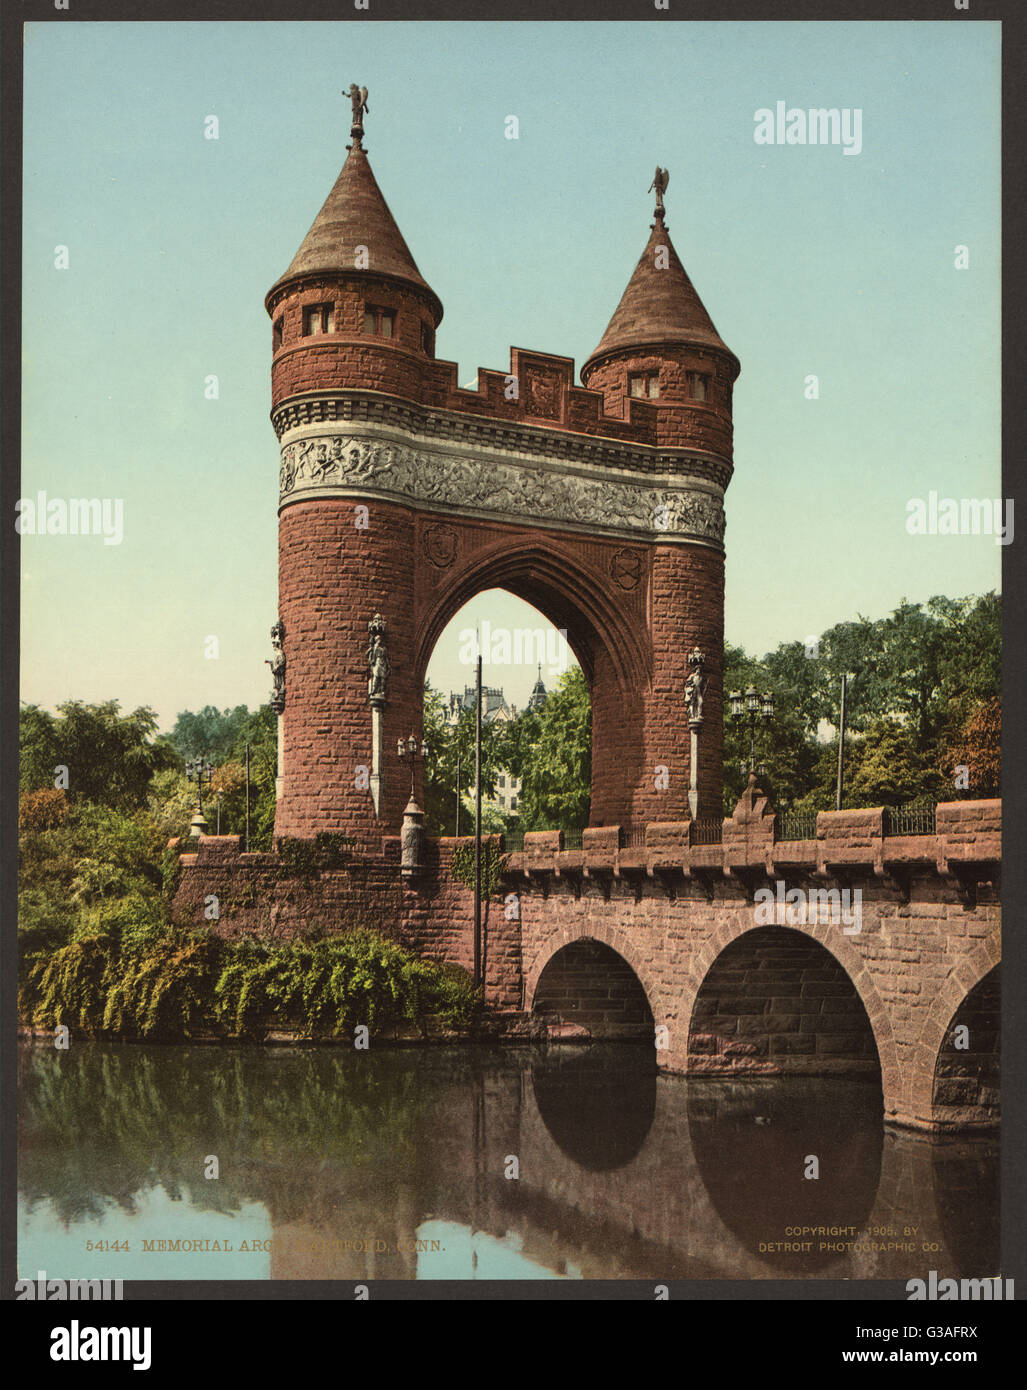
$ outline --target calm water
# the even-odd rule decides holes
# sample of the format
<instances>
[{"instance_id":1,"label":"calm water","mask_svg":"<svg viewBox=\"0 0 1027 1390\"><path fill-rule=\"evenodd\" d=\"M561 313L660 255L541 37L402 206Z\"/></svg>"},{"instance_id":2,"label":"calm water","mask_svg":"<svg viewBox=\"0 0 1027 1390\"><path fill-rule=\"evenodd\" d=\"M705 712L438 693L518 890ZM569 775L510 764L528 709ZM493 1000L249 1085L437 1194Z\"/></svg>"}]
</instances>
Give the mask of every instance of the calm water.
<instances>
[{"instance_id":1,"label":"calm water","mask_svg":"<svg viewBox=\"0 0 1027 1390\"><path fill-rule=\"evenodd\" d=\"M65 1052L38 1045L21 1047L19 1274L72 1278L704 1278L735 1277L908 1278L933 1268L952 1278L998 1274L998 1145L992 1138L936 1142L883 1130L876 1086L835 1080L711 1081L657 1076L651 1052L631 1046L345 1050L80 1044ZM809 1154L819 1159L819 1179L803 1177Z\"/></svg>"}]
</instances>

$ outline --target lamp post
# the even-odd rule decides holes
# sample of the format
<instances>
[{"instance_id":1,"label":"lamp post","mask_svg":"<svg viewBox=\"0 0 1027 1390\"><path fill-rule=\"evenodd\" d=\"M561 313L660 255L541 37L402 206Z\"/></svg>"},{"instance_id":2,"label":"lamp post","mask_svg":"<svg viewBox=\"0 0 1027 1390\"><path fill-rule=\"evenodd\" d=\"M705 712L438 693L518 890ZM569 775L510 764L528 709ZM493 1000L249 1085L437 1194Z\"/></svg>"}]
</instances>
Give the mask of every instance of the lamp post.
<instances>
[{"instance_id":1,"label":"lamp post","mask_svg":"<svg viewBox=\"0 0 1027 1390\"><path fill-rule=\"evenodd\" d=\"M415 737L412 733L405 742L401 737L397 742L397 750L398 756L404 763L409 762L411 783L410 796L411 803L415 800L416 759L423 757L423 744L419 745Z\"/></svg>"},{"instance_id":2,"label":"lamp post","mask_svg":"<svg viewBox=\"0 0 1027 1390\"><path fill-rule=\"evenodd\" d=\"M836 787L836 810L842 810L844 790L844 746L846 727L846 706L848 675L843 673L841 677L840 698L839 740Z\"/></svg>"},{"instance_id":3,"label":"lamp post","mask_svg":"<svg viewBox=\"0 0 1027 1390\"><path fill-rule=\"evenodd\" d=\"M729 698L732 721L748 725L750 732L750 753L748 764L743 763L742 770L749 775L766 771L765 764L761 763L758 768L755 761L755 733L757 726L768 727L773 718L775 711L773 695L769 692L759 693L754 686L750 685L744 693L737 691L731 692Z\"/></svg>"},{"instance_id":4,"label":"lamp post","mask_svg":"<svg viewBox=\"0 0 1027 1390\"><path fill-rule=\"evenodd\" d=\"M403 816L401 836L401 874L409 881L419 874L424 865L423 850L424 831L423 826L424 815L416 800L415 791L417 760L424 757L424 748L412 733L405 742L401 737L397 741L397 755L402 762L408 762L410 767L410 798Z\"/></svg>"},{"instance_id":5,"label":"lamp post","mask_svg":"<svg viewBox=\"0 0 1027 1390\"><path fill-rule=\"evenodd\" d=\"M208 831L208 823L203 814L202 799L203 783L210 783L213 770L212 764L203 758L187 761L185 772L188 780L195 780L197 785L197 809L192 819L189 832L190 838L197 838Z\"/></svg>"}]
</instances>

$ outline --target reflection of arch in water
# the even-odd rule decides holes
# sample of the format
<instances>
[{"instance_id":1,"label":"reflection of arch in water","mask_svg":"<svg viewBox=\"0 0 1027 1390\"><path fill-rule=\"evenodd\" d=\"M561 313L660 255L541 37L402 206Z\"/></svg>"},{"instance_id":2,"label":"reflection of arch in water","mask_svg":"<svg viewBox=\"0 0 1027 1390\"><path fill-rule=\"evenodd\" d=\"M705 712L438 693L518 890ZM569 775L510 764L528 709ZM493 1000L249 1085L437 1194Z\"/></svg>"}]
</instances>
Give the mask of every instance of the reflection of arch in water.
<instances>
[{"instance_id":1,"label":"reflection of arch in water","mask_svg":"<svg viewBox=\"0 0 1027 1390\"><path fill-rule=\"evenodd\" d=\"M656 1105L657 1071L654 1051L611 1043L596 1045L583 1050L553 1049L532 1061L532 1082L539 1114L554 1142L565 1155L587 1171L598 1172L622 1168L639 1154L652 1127Z\"/></svg>"},{"instance_id":2,"label":"reflection of arch in water","mask_svg":"<svg viewBox=\"0 0 1027 1390\"><path fill-rule=\"evenodd\" d=\"M771 1078L689 1081L688 1128L697 1168L713 1207L746 1252L785 1274L808 1275L846 1258L845 1250L818 1250L820 1242L839 1245L854 1238L851 1234L800 1237L786 1234L786 1227L863 1227L871 1214L880 1178L883 1135L879 1088L865 1081L821 1078ZM760 1244L811 1241L810 1251L760 1251ZM819 1159L819 1179L804 1177L806 1157L813 1154Z\"/></svg>"},{"instance_id":3,"label":"reflection of arch in water","mask_svg":"<svg viewBox=\"0 0 1027 1390\"><path fill-rule=\"evenodd\" d=\"M997 1140L980 1136L971 1140L936 1140L932 1155L932 1171L936 1209L945 1247L952 1262L952 1277L990 1277L1000 1269L1000 1209L999 1148Z\"/></svg>"},{"instance_id":4,"label":"reflection of arch in water","mask_svg":"<svg viewBox=\"0 0 1027 1390\"><path fill-rule=\"evenodd\" d=\"M739 1079L691 1084L688 1115L696 1160L710 1199L724 1222L750 1252L783 1271L804 1275L845 1257L843 1250L817 1250L820 1240L839 1244L852 1236L813 1237L811 1251L760 1251L759 1244L811 1239L785 1235L785 1227L860 1227L870 1215L880 1176L882 1136L881 1068L871 1019L847 970L831 951L806 932L778 927L750 928L727 944L712 962L695 996L689 1028L689 1070L723 1076L734 1071ZM807 1155L818 1157L820 1176L815 1181L804 1176Z\"/></svg>"},{"instance_id":5,"label":"reflection of arch in water","mask_svg":"<svg viewBox=\"0 0 1027 1390\"><path fill-rule=\"evenodd\" d=\"M951 1016L935 1061L932 1091L932 1114L936 1125L997 1128L1000 1109L1000 1058L1001 966L996 963L966 994ZM945 1243L955 1263L952 1277L982 1277L999 1268L999 1214L1000 1208L998 1144L982 1138L975 1141L958 1139L939 1145L932 1167L936 1206ZM957 1038L967 1046L956 1047Z\"/></svg>"}]
</instances>

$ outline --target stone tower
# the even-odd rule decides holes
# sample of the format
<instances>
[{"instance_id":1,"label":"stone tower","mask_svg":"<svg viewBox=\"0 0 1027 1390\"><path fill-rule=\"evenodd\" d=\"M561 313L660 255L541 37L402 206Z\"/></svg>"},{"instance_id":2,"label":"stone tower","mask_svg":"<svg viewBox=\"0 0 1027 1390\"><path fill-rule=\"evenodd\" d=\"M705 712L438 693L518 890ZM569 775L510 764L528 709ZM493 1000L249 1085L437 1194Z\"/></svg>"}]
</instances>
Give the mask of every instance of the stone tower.
<instances>
[{"instance_id":1,"label":"stone tower","mask_svg":"<svg viewBox=\"0 0 1027 1390\"><path fill-rule=\"evenodd\" d=\"M731 473L731 390L739 364L720 339L666 236L660 199L652 234L606 333L575 386L570 359L514 348L508 372L480 370L476 391L459 387L456 364L434 356L442 303L420 273L372 172L357 123L344 167L288 269L265 298L273 327L272 420L280 442L279 610L289 671L281 729L277 836L310 837L321 831L345 832L371 853L398 831L411 782L397 755L397 740L421 732L423 680L437 636L464 603L483 589L499 586L519 595L563 629L591 687L593 728L592 824L631 826L688 818L691 750L699 750L692 803L700 814L720 814L723 563L723 494ZM688 653L703 652L699 724L690 721Z\"/></svg>"}]
</instances>

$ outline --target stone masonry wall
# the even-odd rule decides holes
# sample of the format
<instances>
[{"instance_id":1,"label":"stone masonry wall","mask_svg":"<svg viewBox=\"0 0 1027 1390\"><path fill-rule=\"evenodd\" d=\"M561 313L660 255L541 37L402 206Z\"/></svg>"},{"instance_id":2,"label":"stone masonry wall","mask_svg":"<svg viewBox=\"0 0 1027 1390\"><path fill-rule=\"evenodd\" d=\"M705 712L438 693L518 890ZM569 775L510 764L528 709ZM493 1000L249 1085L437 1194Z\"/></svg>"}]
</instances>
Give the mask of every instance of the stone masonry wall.
<instances>
[{"instance_id":1,"label":"stone masonry wall","mask_svg":"<svg viewBox=\"0 0 1027 1390\"><path fill-rule=\"evenodd\" d=\"M642 986L657 1029L667 1030L656 1060L669 1071L744 1070L754 1075L833 1070L872 1059L865 1027L871 1030L880 1066L886 1118L905 1124L940 1127L990 1122L997 1114L997 966L1000 955L999 853L1000 802L954 803L938 807L936 836L884 837L881 810L821 814L816 842L776 842L773 815L758 789L746 793L724 825L722 844L689 847L689 823L647 826L645 848L622 849L616 827L586 831L582 851L564 852L560 831L528 835L524 852L509 857L501 891L489 905L485 933L486 998L501 1011L537 1008L542 975L563 949L585 940L602 944L627 964ZM205 893L222 895L221 932L296 931L315 917L344 929L355 919L379 929L420 953L471 967L472 893L451 874L453 840L430 842L426 870L413 886L400 883L397 840L383 840L380 852L304 885L283 876L274 856L239 855L237 837L202 840L197 857L186 857L175 907L180 920L202 923ZM828 918L820 907L805 919L769 926L755 895L769 885L806 893L832 888L862 895L856 931ZM966 1021L973 1045L965 1052L954 1049L952 1028ZM613 989L613 974L600 987L597 952L583 987ZM559 962L553 980L563 974L565 1003L571 975ZM756 1049L729 1050L739 1040Z\"/></svg>"}]
</instances>

